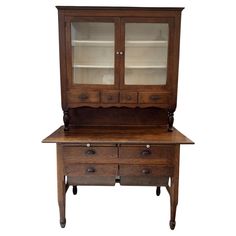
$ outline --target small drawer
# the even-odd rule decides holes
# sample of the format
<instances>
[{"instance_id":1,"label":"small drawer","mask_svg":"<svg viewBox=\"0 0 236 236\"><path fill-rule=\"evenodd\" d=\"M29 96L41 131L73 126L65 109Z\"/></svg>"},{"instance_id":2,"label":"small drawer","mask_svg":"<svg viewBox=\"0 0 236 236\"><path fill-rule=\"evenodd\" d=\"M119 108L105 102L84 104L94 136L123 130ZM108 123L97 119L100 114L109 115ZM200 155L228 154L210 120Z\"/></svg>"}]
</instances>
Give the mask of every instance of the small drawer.
<instances>
[{"instance_id":1,"label":"small drawer","mask_svg":"<svg viewBox=\"0 0 236 236\"><path fill-rule=\"evenodd\" d=\"M154 146L150 145L141 145L139 146L121 146L119 150L119 155L121 159L126 160L126 162L132 164L135 160L135 163L139 163L146 164L150 163L161 164L170 164L172 163L172 159L174 155L174 147L170 145L158 145Z\"/></svg>"},{"instance_id":2,"label":"small drawer","mask_svg":"<svg viewBox=\"0 0 236 236\"><path fill-rule=\"evenodd\" d=\"M104 103L118 103L119 101L119 92L115 91L105 91L103 92L102 93L101 98L101 102Z\"/></svg>"},{"instance_id":3,"label":"small drawer","mask_svg":"<svg viewBox=\"0 0 236 236\"><path fill-rule=\"evenodd\" d=\"M120 165L120 169L119 172L120 176L172 176L173 174L173 167L169 166L153 165Z\"/></svg>"},{"instance_id":4,"label":"small drawer","mask_svg":"<svg viewBox=\"0 0 236 236\"><path fill-rule=\"evenodd\" d=\"M72 92L68 93L68 102L71 103L99 103L100 101L99 91L81 91L77 92Z\"/></svg>"},{"instance_id":5,"label":"small drawer","mask_svg":"<svg viewBox=\"0 0 236 236\"><path fill-rule=\"evenodd\" d=\"M103 163L107 163L114 162L118 157L118 152L117 147L113 146L96 147L90 146L92 147L76 146L64 146L63 151L63 156L65 163Z\"/></svg>"},{"instance_id":6,"label":"small drawer","mask_svg":"<svg viewBox=\"0 0 236 236\"><path fill-rule=\"evenodd\" d=\"M66 167L65 169L65 173L67 176L67 180L69 185L115 185L115 181L118 170L118 165L112 164L114 165L106 164L99 164L101 165L95 164L79 164L75 165L71 165Z\"/></svg>"},{"instance_id":7,"label":"small drawer","mask_svg":"<svg viewBox=\"0 0 236 236\"><path fill-rule=\"evenodd\" d=\"M140 92L139 95L139 103L142 104L148 104L146 103L155 104L168 104L169 102L169 95L167 94L154 93L146 92Z\"/></svg>"},{"instance_id":8,"label":"small drawer","mask_svg":"<svg viewBox=\"0 0 236 236\"><path fill-rule=\"evenodd\" d=\"M120 95L120 103L127 104L133 104L137 103L137 93L135 92L121 92Z\"/></svg>"}]
</instances>

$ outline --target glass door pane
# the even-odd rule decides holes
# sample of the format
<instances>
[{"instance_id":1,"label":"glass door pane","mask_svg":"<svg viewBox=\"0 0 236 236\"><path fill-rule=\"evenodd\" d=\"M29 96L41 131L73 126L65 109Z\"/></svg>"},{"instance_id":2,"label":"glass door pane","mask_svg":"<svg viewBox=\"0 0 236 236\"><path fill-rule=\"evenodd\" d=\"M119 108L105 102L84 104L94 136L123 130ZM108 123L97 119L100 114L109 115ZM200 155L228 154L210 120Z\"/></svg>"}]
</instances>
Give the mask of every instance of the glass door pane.
<instances>
[{"instance_id":1,"label":"glass door pane","mask_svg":"<svg viewBox=\"0 0 236 236\"><path fill-rule=\"evenodd\" d=\"M125 26L125 85L165 85L167 80L167 68L168 46L168 40L169 28L167 23L126 23Z\"/></svg>"},{"instance_id":2,"label":"glass door pane","mask_svg":"<svg viewBox=\"0 0 236 236\"><path fill-rule=\"evenodd\" d=\"M73 83L78 84L90 84L113 85L114 83L114 38L115 30L114 23L108 23L86 22L72 22L71 25L72 64L73 70Z\"/></svg>"}]
</instances>

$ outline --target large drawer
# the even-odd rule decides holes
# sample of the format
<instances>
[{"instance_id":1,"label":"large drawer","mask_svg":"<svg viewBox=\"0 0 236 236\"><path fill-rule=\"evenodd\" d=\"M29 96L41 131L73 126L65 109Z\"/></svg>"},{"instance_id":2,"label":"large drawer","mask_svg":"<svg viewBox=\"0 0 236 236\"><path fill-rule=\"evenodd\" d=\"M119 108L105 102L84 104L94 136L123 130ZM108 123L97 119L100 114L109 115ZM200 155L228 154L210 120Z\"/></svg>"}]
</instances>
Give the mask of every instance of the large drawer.
<instances>
[{"instance_id":1,"label":"large drawer","mask_svg":"<svg viewBox=\"0 0 236 236\"><path fill-rule=\"evenodd\" d=\"M146 165L129 165L121 164L120 167L119 172L120 176L172 176L173 172L173 168L172 166Z\"/></svg>"},{"instance_id":2,"label":"large drawer","mask_svg":"<svg viewBox=\"0 0 236 236\"><path fill-rule=\"evenodd\" d=\"M63 151L63 156L65 164L70 163L105 163L114 163L116 160L118 156L118 151L116 146L98 146L100 147L93 146L89 147L81 146L64 146Z\"/></svg>"},{"instance_id":3,"label":"large drawer","mask_svg":"<svg viewBox=\"0 0 236 236\"><path fill-rule=\"evenodd\" d=\"M65 168L65 173L67 177L68 184L73 185L114 185L115 183L116 176L118 171L118 165L114 164L78 164L76 165L67 165Z\"/></svg>"},{"instance_id":4,"label":"large drawer","mask_svg":"<svg viewBox=\"0 0 236 236\"><path fill-rule=\"evenodd\" d=\"M170 145L161 145L151 146L147 145L147 146L143 145L137 146L125 146L125 145L120 147L119 153L119 157L122 159L122 163L128 163L133 164L131 163L144 164L171 164L174 154L174 147Z\"/></svg>"},{"instance_id":5,"label":"large drawer","mask_svg":"<svg viewBox=\"0 0 236 236\"><path fill-rule=\"evenodd\" d=\"M167 186L168 184L169 176L170 178L173 174L173 167L169 166L146 165L145 165L120 165L119 173L120 175L120 184L123 185L139 185L143 186L147 185L152 186Z\"/></svg>"}]
</instances>

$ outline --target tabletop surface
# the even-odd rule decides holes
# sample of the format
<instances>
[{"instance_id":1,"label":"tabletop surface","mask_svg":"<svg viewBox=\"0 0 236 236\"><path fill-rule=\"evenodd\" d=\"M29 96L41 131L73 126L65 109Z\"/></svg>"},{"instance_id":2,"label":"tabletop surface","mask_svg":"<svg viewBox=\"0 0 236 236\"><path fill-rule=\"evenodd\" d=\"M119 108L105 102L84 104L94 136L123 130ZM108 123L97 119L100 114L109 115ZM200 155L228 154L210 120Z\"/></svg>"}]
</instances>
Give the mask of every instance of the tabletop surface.
<instances>
[{"instance_id":1,"label":"tabletop surface","mask_svg":"<svg viewBox=\"0 0 236 236\"><path fill-rule=\"evenodd\" d=\"M44 143L122 143L138 144L142 143L147 144L153 143L151 144L194 144L193 142L181 133L176 129L174 128L173 132L168 132L166 128L154 127L106 127L96 126L71 128L69 131L64 131L63 126L62 126L42 141Z\"/></svg>"}]
</instances>

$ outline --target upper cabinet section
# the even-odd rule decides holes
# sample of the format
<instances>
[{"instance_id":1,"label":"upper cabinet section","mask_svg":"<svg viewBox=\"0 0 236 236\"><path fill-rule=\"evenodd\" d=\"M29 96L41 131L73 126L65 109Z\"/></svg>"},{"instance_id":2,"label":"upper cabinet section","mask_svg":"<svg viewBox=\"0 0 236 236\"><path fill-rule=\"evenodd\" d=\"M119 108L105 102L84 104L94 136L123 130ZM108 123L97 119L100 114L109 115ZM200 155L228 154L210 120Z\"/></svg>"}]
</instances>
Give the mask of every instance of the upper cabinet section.
<instances>
[{"instance_id":1,"label":"upper cabinet section","mask_svg":"<svg viewBox=\"0 0 236 236\"><path fill-rule=\"evenodd\" d=\"M115 81L114 74L115 63L114 65L115 27L114 23L108 22L71 22L71 36L72 58L72 71L73 69L72 79L74 84L85 84L89 85L93 84L104 85L114 85Z\"/></svg>"},{"instance_id":2,"label":"upper cabinet section","mask_svg":"<svg viewBox=\"0 0 236 236\"><path fill-rule=\"evenodd\" d=\"M178 74L179 49L180 27L180 20L182 8L123 8L101 7L58 7L59 11L60 58L61 68L62 100L62 104L63 108L86 106L101 107L117 106L138 107L158 107L174 109L176 105Z\"/></svg>"}]
</instances>

